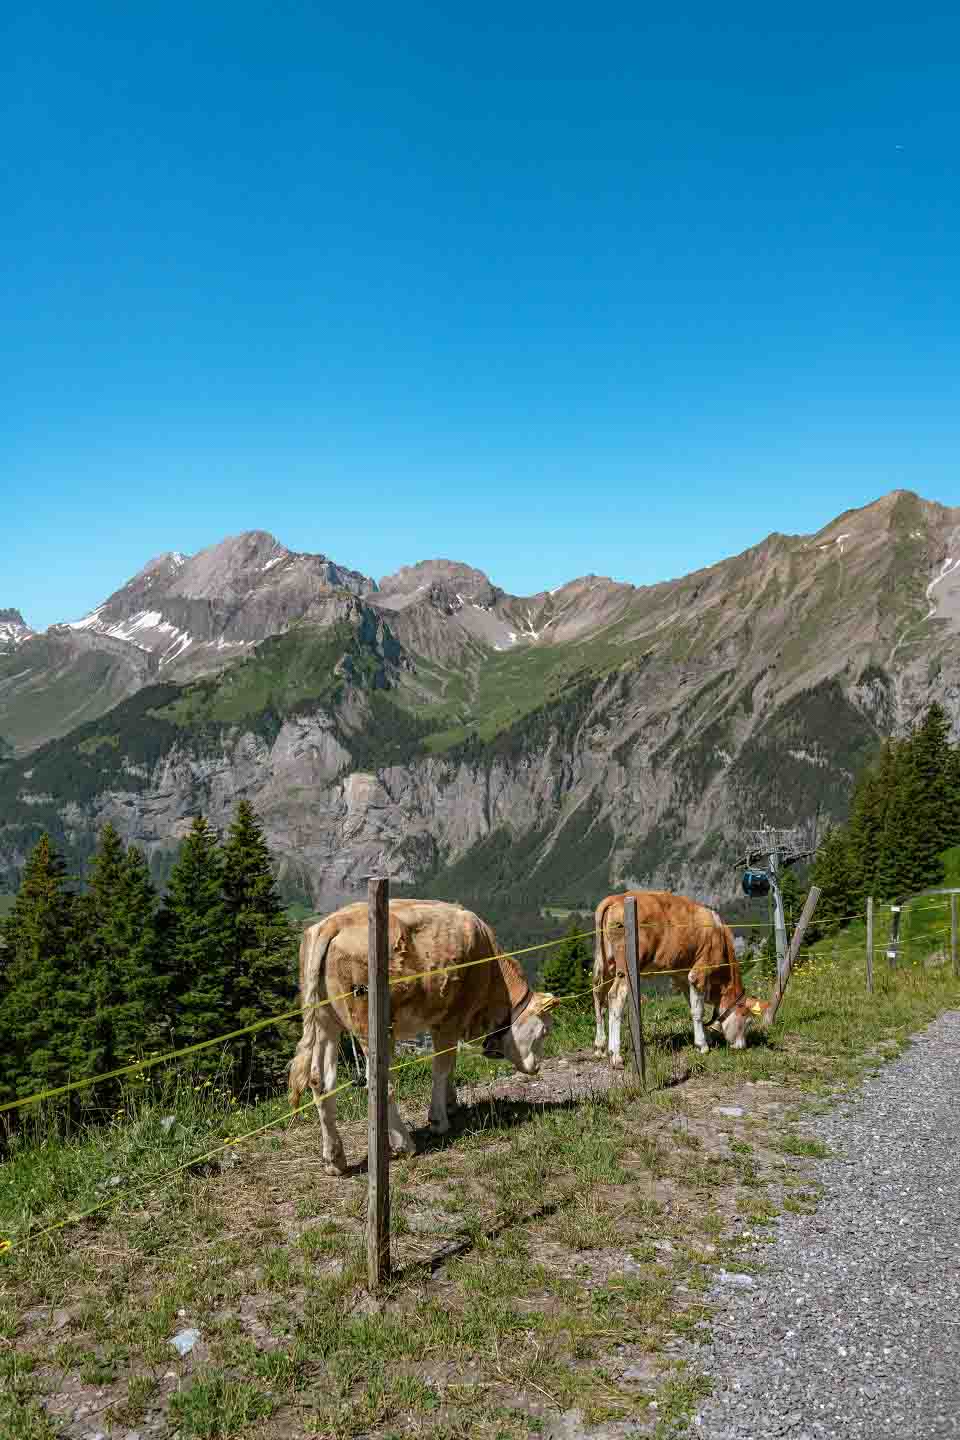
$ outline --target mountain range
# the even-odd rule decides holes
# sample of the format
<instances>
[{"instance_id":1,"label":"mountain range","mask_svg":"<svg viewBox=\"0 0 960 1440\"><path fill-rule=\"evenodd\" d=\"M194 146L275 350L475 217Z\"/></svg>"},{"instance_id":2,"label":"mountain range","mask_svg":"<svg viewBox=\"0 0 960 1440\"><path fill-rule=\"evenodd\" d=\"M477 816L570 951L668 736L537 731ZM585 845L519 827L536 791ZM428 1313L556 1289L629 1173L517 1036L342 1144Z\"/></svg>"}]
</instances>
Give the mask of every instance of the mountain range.
<instances>
[{"instance_id":1,"label":"mountain range","mask_svg":"<svg viewBox=\"0 0 960 1440\"><path fill-rule=\"evenodd\" d=\"M675 580L639 588L591 574L526 598L506 594L477 569L449 560L425 560L376 581L322 555L299 553L259 530L232 537L193 556L170 552L156 558L88 615L35 634L14 608L0 612L0 889L12 889L31 844L47 828L80 868L106 819L145 850L162 884L179 839L198 810L224 826L239 796L248 798L263 819L287 894L320 909L357 896L368 873L389 873L397 885L484 904L491 913L587 904L615 884L665 885L716 900L732 893L745 834L762 819L781 826L844 816L854 773L886 735L903 732L934 698L944 704L955 726L960 712L960 512L899 489L805 537L774 533L746 552Z\"/></svg>"}]
</instances>

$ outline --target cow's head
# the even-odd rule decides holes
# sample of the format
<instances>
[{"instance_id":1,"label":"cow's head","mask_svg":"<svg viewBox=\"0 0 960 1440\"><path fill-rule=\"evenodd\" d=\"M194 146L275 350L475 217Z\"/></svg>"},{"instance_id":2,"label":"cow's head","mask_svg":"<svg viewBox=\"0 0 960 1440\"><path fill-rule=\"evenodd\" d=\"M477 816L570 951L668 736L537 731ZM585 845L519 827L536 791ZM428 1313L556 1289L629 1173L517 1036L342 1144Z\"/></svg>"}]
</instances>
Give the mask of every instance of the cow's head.
<instances>
[{"instance_id":1,"label":"cow's head","mask_svg":"<svg viewBox=\"0 0 960 1440\"><path fill-rule=\"evenodd\" d=\"M519 1004L513 1007L509 1022L502 1031L488 1038L484 1045L484 1054L489 1058L502 1058L508 1060L522 1073L533 1075L538 1072L544 1043L552 1025L552 1009L557 1002L556 997L548 993L531 991Z\"/></svg>"},{"instance_id":2,"label":"cow's head","mask_svg":"<svg viewBox=\"0 0 960 1440\"><path fill-rule=\"evenodd\" d=\"M768 1007L766 1003L754 997L744 995L722 1015L720 1023L726 1043L733 1049L743 1049L746 1045L746 1032L749 1024L762 1021Z\"/></svg>"}]
</instances>

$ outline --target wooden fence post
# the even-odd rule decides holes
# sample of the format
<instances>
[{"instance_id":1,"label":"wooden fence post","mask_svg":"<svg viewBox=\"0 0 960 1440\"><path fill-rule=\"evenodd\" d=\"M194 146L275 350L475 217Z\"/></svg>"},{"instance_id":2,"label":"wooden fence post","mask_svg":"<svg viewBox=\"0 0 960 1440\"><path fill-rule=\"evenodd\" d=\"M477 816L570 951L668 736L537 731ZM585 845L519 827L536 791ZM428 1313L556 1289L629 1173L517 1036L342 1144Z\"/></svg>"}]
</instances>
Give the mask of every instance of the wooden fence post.
<instances>
[{"instance_id":1,"label":"wooden fence post","mask_svg":"<svg viewBox=\"0 0 960 1440\"><path fill-rule=\"evenodd\" d=\"M957 906L958 898L955 892L950 898L951 904L951 952L953 973L955 977L960 977L960 956L958 956L958 910Z\"/></svg>"},{"instance_id":2,"label":"wooden fence post","mask_svg":"<svg viewBox=\"0 0 960 1440\"><path fill-rule=\"evenodd\" d=\"M389 1137L388 1126L388 1074L390 1062L389 1029L389 880L381 878L368 881L368 1146L367 1267L369 1289L374 1290L386 1281L390 1273Z\"/></svg>"},{"instance_id":3,"label":"wooden fence post","mask_svg":"<svg viewBox=\"0 0 960 1440\"><path fill-rule=\"evenodd\" d=\"M821 887L813 886L810 890L791 940L784 962L782 972L778 975L764 1019L764 1025L768 1030L773 1024L784 994L806 930L820 897Z\"/></svg>"},{"instance_id":4,"label":"wooden fence post","mask_svg":"<svg viewBox=\"0 0 960 1440\"><path fill-rule=\"evenodd\" d=\"M868 896L866 904L866 983L868 992L873 994L873 950L874 928L874 897Z\"/></svg>"},{"instance_id":5,"label":"wooden fence post","mask_svg":"<svg viewBox=\"0 0 960 1440\"><path fill-rule=\"evenodd\" d=\"M635 1060L640 1075L642 1088L646 1089L645 1044L644 1040L639 987L637 906L635 897L627 896L624 902L625 953L628 984L629 1016Z\"/></svg>"}]
</instances>

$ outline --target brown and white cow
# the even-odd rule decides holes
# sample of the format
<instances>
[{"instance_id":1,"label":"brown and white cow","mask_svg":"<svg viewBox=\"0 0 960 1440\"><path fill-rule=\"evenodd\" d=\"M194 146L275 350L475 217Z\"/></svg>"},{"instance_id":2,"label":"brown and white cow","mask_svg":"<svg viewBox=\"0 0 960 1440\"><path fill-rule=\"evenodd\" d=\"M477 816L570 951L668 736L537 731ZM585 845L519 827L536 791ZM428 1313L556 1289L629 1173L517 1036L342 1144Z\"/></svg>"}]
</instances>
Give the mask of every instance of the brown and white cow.
<instances>
[{"instance_id":1,"label":"brown and white cow","mask_svg":"<svg viewBox=\"0 0 960 1440\"><path fill-rule=\"evenodd\" d=\"M747 1022L763 1015L767 1006L744 993L731 932L715 911L685 896L659 891L628 891L637 901L638 943L638 968L640 974L668 973L676 990L689 996L696 1047L704 1054L709 1050L704 1027L704 1009L707 999L715 1006L711 1026L718 1023L729 1046L744 1049ZM624 1064L620 1053L622 1015L628 992L625 962L624 895L610 895L599 904L595 913L596 932L593 980L596 1023L595 1050L601 1055L606 1047L603 1010L605 1004L609 1010L609 1050L611 1065L618 1068Z\"/></svg>"},{"instance_id":2,"label":"brown and white cow","mask_svg":"<svg viewBox=\"0 0 960 1440\"><path fill-rule=\"evenodd\" d=\"M455 1103L454 1074L457 1042L496 1033L483 1044L487 1058L505 1058L525 1074L536 1074L551 1019L552 995L532 991L514 959L500 954L492 928L470 911L446 902L402 899L389 903L389 975L409 977L391 985L391 1030L393 1042L430 1030L436 1054L432 1063L432 1098L428 1117L435 1134L449 1130L448 1108ZM367 1040L368 910L365 901L344 907L304 931L300 949L300 995L304 1013L303 1032L290 1068L290 1102L296 1107L308 1083L312 1089L321 1124L323 1155L329 1172L343 1172L346 1161L336 1122L336 1099L322 1097L335 1087L340 1036L346 1031ZM402 1152L414 1151L411 1135L399 1113L391 1085L389 1095L390 1148Z\"/></svg>"}]
</instances>

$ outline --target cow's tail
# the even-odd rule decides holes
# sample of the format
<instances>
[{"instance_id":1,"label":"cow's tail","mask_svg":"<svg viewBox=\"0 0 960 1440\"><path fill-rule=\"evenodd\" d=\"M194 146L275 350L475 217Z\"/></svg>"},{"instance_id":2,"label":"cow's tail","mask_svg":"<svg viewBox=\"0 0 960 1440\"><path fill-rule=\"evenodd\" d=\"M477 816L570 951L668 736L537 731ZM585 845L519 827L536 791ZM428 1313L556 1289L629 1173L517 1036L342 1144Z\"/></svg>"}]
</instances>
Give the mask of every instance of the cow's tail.
<instances>
[{"instance_id":1,"label":"cow's tail","mask_svg":"<svg viewBox=\"0 0 960 1440\"><path fill-rule=\"evenodd\" d=\"M610 901L604 901L597 908L595 916L594 954L593 977L593 988L595 992L599 992L604 984L606 976L606 958L604 950L604 920Z\"/></svg>"},{"instance_id":2,"label":"cow's tail","mask_svg":"<svg viewBox=\"0 0 960 1440\"><path fill-rule=\"evenodd\" d=\"M291 1106L295 1108L299 1105L303 1094L309 1085L318 1035L318 1005L327 999L325 969L326 955L334 930L320 935L311 927L304 931L300 949L301 1001L303 1012L303 1032L290 1065L288 1092Z\"/></svg>"}]
</instances>

